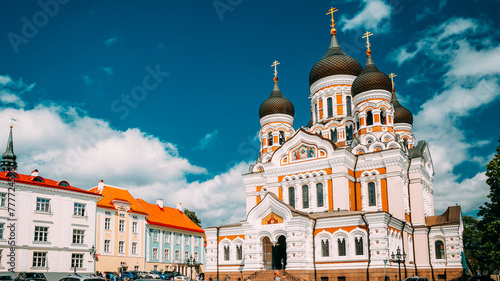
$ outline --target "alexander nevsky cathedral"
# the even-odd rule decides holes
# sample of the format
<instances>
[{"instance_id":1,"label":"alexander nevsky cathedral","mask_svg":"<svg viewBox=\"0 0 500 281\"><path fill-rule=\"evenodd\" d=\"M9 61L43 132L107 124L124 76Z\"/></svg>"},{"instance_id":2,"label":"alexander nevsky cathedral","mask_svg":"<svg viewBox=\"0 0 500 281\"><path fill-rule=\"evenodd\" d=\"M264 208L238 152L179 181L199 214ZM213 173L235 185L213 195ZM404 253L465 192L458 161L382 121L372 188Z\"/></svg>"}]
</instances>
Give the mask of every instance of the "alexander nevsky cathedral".
<instances>
[{"instance_id":1,"label":"alexander nevsky cathedral","mask_svg":"<svg viewBox=\"0 0 500 281\"><path fill-rule=\"evenodd\" d=\"M207 247L206 262L206 278L221 279L230 276L232 280L272 280L276 275L287 280L341 281L346 280L385 280L397 280L416 275L435 280L452 280L462 275L463 227L460 206L449 207L443 214L434 214L433 187L434 168L428 144L423 140L417 141L412 132L413 117L411 112L399 103L392 79L394 74L387 75L376 67L377 57L370 54L369 31L364 35L367 40L366 62L364 67L354 58L344 53L337 38L332 8L329 13L332 17L331 41L326 53L312 68L309 76L311 111L311 119L306 126L294 127L294 106L280 90L275 66L274 86L270 95L260 106L260 156L243 177L246 190L246 218L233 224L206 228Z\"/></svg>"}]
</instances>

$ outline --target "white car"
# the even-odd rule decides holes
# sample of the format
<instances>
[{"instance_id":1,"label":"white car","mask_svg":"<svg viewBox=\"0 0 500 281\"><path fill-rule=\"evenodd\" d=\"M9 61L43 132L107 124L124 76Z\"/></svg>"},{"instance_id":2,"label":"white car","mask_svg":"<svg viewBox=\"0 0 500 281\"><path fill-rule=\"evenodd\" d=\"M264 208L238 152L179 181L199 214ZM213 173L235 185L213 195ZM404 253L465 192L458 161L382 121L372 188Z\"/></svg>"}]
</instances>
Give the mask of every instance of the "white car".
<instances>
[{"instance_id":1,"label":"white car","mask_svg":"<svg viewBox=\"0 0 500 281\"><path fill-rule=\"evenodd\" d=\"M181 275L179 276L174 277L173 281L186 281L188 280L186 276Z\"/></svg>"},{"instance_id":2,"label":"white car","mask_svg":"<svg viewBox=\"0 0 500 281\"><path fill-rule=\"evenodd\" d=\"M151 278L156 279L160 279L161 278L160 275L157 274L153 272L149 272L149 276L150 274Z\"/></svg>"}]
</instances>

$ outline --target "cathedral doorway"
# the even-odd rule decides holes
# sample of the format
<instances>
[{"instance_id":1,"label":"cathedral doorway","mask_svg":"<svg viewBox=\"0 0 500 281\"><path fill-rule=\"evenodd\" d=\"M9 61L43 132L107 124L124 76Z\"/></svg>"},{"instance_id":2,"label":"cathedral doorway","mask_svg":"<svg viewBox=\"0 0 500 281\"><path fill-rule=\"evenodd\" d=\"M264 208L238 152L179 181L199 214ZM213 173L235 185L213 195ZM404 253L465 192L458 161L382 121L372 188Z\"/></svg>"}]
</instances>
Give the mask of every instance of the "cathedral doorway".
<instances>
[{"instance_id":1,"label":"cathedral doorway","mask_svg":"<svg viewBox=\"0 0 500 281\"><path fill-rule=\"evenodd\" d=\"M266 270L274 268L273 267L273 246L271 242L269 236L268 238L267 236L262 239L262 244L263 250L262 248L263 258L263 263L264 267Z\"/></svg>"},{"instance_id":2,"label":"cathedral doorway","mask_svg":"<svg viewBox=\"0 0 500 281\"><path fill-rule=\"evenodd\" d=\"M286 269L286 261L287 257L286 248L287 250L286 241L286 237L282 235L278 238L278 242L276 244L273 248L273 269L277 269L281 270L284 266Z\"/></svg>"}]
</instances>

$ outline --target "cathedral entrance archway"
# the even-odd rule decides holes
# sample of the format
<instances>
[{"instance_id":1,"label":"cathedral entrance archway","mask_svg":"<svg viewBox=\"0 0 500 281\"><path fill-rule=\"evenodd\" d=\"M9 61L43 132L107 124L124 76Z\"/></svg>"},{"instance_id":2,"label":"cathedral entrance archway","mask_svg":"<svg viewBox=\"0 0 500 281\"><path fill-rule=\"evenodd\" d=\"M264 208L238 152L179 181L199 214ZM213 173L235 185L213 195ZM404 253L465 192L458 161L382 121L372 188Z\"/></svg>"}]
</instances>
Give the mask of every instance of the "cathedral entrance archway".
<instances>
[{"instance_id":1,"label":"cathedral entrance archway","mask_svg":"<svg viewBox=\"0 0 500 281\"><path fill-rule=\"evenodd\" d=\"M278 238L278 242L276 244L273 248L273 269L277 269L281 270L284 266L286 269L286 260L287 256L286 249L287 249L286 242L286 237L282 235Z\"/></svg>"},{"instance_id":2,"label":"cathedral entrance archway","mask_svg":"<svg viewBox=\"0 0 500 281\"><path fill-rule=\"evenodd\" d=\"M273 246L271 242L269 236L268 238L267 236L262 239L262 250L263 256L262 254L263 261L263 265L266 270L274 268L273 267Z\"/></svg>"}]
</instances>

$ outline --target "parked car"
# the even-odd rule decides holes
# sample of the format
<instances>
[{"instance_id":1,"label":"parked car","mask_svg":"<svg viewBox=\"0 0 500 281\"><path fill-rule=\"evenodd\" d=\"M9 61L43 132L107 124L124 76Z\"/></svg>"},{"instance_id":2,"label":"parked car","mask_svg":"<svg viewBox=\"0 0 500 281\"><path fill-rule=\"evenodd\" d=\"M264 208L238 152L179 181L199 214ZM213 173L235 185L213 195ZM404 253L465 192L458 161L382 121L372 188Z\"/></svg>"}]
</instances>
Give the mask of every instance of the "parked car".
<instances>
[{"instance_id":1,"label":"parked car","mask_svg":"<svg viewBox=\"0 0 500 281\"><path fill-rule=\"evenodd\" d=\"M163 273L159 271L152 271L149 273L158 275L159 278L157 279L165 280L167 279L167 275L166 275Z\"/></svg>"},{"instance_id":2,"label":"parked car","mask_svg":"<svg viewBox=\"0 0 500 281\"><path fill-rule=\"evenodd\" d=\"M186 281L188 280L186 276L180 275L179 276L175 276L173 280L176 281Z\"/></svg>"},{"instance_id":3,"label":"parked car","mask_svg":"<svg viewBox=\"0 0 500 281\"><path fill-rule=\"evenodd\" d=\"M151 279L153 278L151 274L149 272L143 271L138 271L137 274L138 278L151 278Z\"/></svg>"},{"instance_id":4,"label":"parked car","mask_svg":"<svg viewBox=\"0 0 500 281\"><path fill-rule=\"evenodd\" d=\"M20 272L16 274L14 278L14 281L47 281L47 280L43 273L24 272Z\"/></svg>"},{"instance_id":5,"label":"parked car","mask_svg":"<svg viewBox=\"0 0 500 281\"><path fill-rule=\"evenodd\" d=\"M0 275L0 280L13 280L12 276L8 275Z\"/></svg>"},{"instance_id":6,"label":"parked car","mask_svg":"<svg viewBox=\"0 0 500 281\"><path fill-rule=\"evenodd\" d=\"M424 277L412 276L414 277L409 277L403 280L406 281L429 281L429 279L425 277Z\"/></svg>"},{"instance_id":7,"label":"parked car","mask_svg":"<svg viewBox=\"0 0 500 281\"><path fill-rule=\"evenodd\" d=\"M158 273L153 272L155 271L150 271L149 273L152 278L155 279L161 279L161 275Z\"/></svg>"},{"instance_id":8,"label":"parked car","mask_svg":"<svg viewBox=\"0 0 500 281\"><path fill-rule=\"evenodd\" d=\"M78 275L69 275L58 280L61 281L92 281L105 280L105 279L101 277L89 276L84 276L80 275L76 274Z\"/></svg>"},{"instance_id":9,"label":"parked car","mask_svg":"<svg viewBox=\"0 0 500 281\"><path fill-rule=\"evenodd\" d=\"M122 277L125 278L127 277L128 278L132 280L133 279L137 279L138 277L136 273L132 271L126 271L122 272Z\"/></svg>"}]
</instances>

